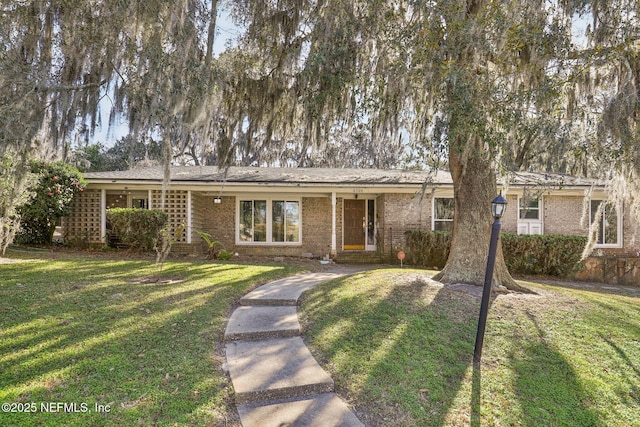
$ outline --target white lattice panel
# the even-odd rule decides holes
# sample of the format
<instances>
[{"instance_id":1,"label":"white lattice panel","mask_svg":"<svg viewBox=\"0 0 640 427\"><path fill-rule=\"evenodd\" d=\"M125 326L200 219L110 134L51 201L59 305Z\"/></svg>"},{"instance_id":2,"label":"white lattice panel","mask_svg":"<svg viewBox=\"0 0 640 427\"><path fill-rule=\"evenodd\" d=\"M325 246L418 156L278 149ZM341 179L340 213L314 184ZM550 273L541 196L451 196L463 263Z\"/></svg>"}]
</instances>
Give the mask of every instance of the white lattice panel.
<instances>
[{"instance_id":1,"label":"white lattice panel","mask_svg":"<svg viewBox=\"0 0 640 427\"><path fill-rule=\"evenodd\" d=\"M189 200L187 191L173 190L166 191L164 208L162 204L162 192L158 190L154 190L152 194L151 209L161 209L168 214L168 223L172 234L176 242L187 242L188 204ZM176 230L179 230L181 227L183 231L176 236Z\"/></svg>"},{"instance_id":2,"label":"white lattice panel","mask_svg":"<svg viewBox=\"0 0 640 427\"><path fill-rule=\"evenodd\" d=\"M72 203L73 208L71 214L63 220L64 236L66 241L84 241L90 243L100 242L101 218L101 190L86 190L82 193L77 194Z\"/></svg>"}]
</instances>

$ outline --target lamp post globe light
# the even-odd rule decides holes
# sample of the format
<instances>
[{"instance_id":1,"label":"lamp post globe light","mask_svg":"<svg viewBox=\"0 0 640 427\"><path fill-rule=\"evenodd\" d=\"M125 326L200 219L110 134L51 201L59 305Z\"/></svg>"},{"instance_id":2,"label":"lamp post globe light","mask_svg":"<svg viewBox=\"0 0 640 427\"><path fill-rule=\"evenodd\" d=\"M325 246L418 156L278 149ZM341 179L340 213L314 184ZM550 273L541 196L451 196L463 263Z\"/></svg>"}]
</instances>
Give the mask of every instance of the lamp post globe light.
<instances>
[{"instance_id":1,"label":"lamp post globe light","mask_svg":"<svg viewBox=\"0 0 640 427\"><path fill-rule=\"evenodd\" d=\"M491 293L491 284L493 276L497 247L501 225L500 220L506 210L507 202L501 193L492 201L492 212L494 219L490 238L489 251L485 275L481 305L476 339L474 353L474 363L479 364L481 359L482 350L490 297Z\"/></svg>"},{"instance_id":2,"label":"lamp post globe light","mask_svg":"<svg viewBox=\"0 0 640 427\"><path fill-rule=\"evenodd\" d=\"M493 216L495 220L499 220L503 215L506 209L508 203L507 202L504 198L501 193L496 197L496 198L492 200L492 210Z\"/></svg>"}]
</instances>

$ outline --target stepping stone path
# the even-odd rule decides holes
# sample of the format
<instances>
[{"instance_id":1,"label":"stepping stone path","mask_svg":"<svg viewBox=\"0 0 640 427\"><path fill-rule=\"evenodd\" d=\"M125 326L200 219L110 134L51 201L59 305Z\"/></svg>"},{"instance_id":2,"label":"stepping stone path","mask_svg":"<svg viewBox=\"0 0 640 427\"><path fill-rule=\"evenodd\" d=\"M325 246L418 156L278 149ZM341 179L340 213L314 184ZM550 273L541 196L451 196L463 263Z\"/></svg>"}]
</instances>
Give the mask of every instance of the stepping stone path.
<instances>
[{"instance_id":1,"label":"stepping stone path","mask_svg":"<svg viewBox=\"0 0 640 427\"><path fill-rule=\"evenodd\" d=\"M344 269L333 272L307 273L275 281L259 287L242 298L239 306L230 317L225 334L227 367L234 387L238 411L243 427L278 427L282 426L313 427L360 427L364 426L342 400L334 393L334 383L328 373L321 368L305 345L301 337L296 308L299 299L303 292L316 285L360 270Z\"/></svg>"}]
</instances>

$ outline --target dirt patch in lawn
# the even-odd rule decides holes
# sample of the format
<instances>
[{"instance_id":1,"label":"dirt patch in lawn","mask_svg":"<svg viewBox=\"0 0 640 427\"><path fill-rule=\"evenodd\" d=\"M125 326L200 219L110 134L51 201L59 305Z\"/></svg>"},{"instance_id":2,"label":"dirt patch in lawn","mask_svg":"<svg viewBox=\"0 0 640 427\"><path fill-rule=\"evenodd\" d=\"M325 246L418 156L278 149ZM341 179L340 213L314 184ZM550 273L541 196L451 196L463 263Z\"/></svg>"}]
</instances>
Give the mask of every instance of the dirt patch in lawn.
<instances>
[{"instance_id":1,"label":"dirt patch in lawn","mask_svg":"<svg viewBox=\"0 0 640 427\"><path fill-rule=\"evenodd\" d=\"M0 265L7 264L13 264L25 262L26 262L30 261L25 259L20 259L10 258L0 257Z\"/></svg>"}]
</instances>

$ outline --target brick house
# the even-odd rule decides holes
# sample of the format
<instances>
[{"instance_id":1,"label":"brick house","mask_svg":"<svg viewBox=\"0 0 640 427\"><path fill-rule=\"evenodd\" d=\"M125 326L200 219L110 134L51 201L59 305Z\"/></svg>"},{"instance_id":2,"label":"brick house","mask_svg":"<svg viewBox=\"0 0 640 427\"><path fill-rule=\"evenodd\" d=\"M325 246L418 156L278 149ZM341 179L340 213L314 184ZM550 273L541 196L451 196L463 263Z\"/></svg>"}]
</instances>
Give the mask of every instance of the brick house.
<instances>
[{"instance_id":1,"label":"brick house","mask_svg":"<svg viewBox=\"0 0 640 427\"><path fill-rule=\"evenodd\" d=\"M453 214L453 188L450 175L446 172L429 173L424 171L231 167L226 174L216 167L171 167L171 179L165 194L164 210L169 214L170 228L184 227L185 232L176 237L172 252L202 252L203 242L195 231L204 231L223 243L228 250L245 255L302 256L343 258L354 255L391 256L404 245L404 232L409 229L451 230ZM594 181L561 175L518 173L511 178L508 188L502 187L509 204L502 221L503 231L522 234L572 234L587 235L590 218L606 198L605 188ZM105 211L112 207L161 208L163 170L159 167L84 174L88 185L83 193L75 199L73 213L63 221L63 235L67 241L79 240L92 244L105 244L107 228ZM634 237L639 234L640 228L625 217L627 207L617 208L608 204L604 208L596 249L612 254L636 256L637 248Z\"/></svg>"}]
</instances>

